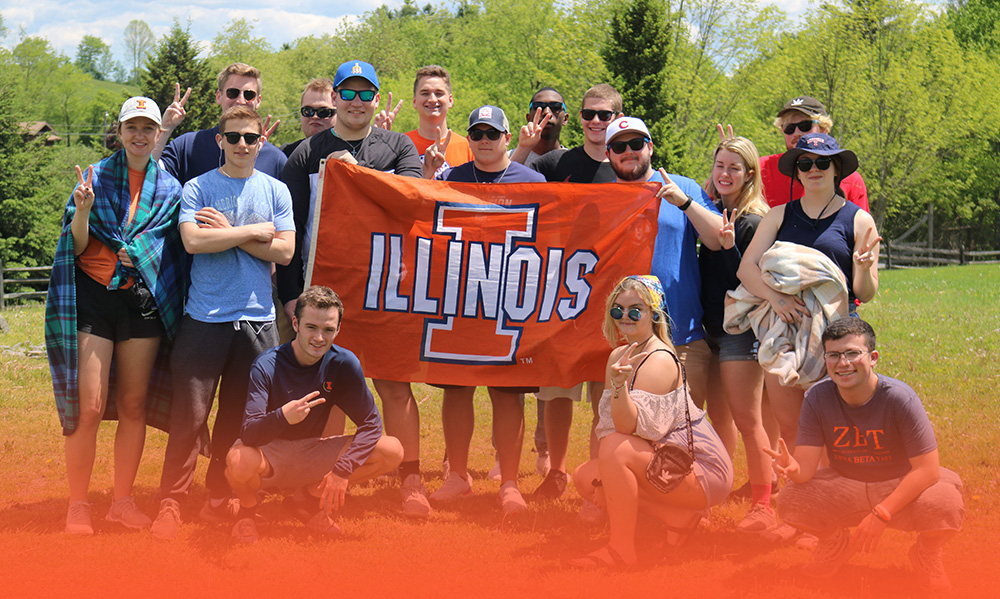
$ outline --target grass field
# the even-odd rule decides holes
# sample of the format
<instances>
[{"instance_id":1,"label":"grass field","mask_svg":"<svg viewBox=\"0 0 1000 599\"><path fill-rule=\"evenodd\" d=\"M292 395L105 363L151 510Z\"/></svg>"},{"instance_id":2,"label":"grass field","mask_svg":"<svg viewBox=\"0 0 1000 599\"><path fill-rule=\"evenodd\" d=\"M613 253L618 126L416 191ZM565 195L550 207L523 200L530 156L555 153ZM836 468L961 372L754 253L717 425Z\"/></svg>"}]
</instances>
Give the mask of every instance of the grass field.
<instances>
[{"instance_id":1,"label":"grass field","mask_svg":"<svg viewBox=\"0 0 1000 599\"><path fill-rule=\"evenodd\" d=\"M641 520L638 541L640 568L626 573L587 572L565 568L560 560L595 549L606 540L605 526L580 524L575 516L581 500L572 489L558 502L535 506L516 519L503 521L495 501L498 484L483 480L493 461L489 438L489 401L481 396L471 459L475 496L424 521L409 521L400 516L398 484L381 481L353 488L340 522L345 534L338 540L312 540L299 524L283 519L277 496L264 504L260 543L249 547L233 545L229 526L186 523L176 542L157 542L148 534L122 532L101 520L110 505L113 422L102 426L91 494L98 535L74 539L62 533L67 498L61 438L45 359L0 353L0 587L0 597L175 597L352 596L591 597L696 595L700 597L924 597L905 557L913 535L888 530L876 554L855 557L833 581L818 583L799 578L797 568L812 557L808 551L737 535L733 530L748 506L736 501L714 508L709 522L680 549L662 545L663 530L655 522ZM879 332L879 372L907 381L920 394L936 429L942 463L962 475L967 512L964 530L945 550L945 563L959 597L1000 595L1000 563L995 546L1000 528L1000 401L1000 267L992 265L883 272L879 298L860 312ZM417 384L422 416L423 464L431 491L441 483L440 392ZM166 435L150 428L135 491L140 507L152 513ZM43 343L41 307L9 309L2 314L13 330L0 335L0 346ZM589 410L580 404L575 415L569 467L584 461ZM527 493L539 483L528 439L521 463L522 489ZM183 511L192 520L203 499L203 488L198 484ZM528 399L526 437L534 427L534 399ZM737 485L746 479L742 452L736 458ZM201 459L196 481L203 481L205 461Z\"/></svg>"}]
</instances>

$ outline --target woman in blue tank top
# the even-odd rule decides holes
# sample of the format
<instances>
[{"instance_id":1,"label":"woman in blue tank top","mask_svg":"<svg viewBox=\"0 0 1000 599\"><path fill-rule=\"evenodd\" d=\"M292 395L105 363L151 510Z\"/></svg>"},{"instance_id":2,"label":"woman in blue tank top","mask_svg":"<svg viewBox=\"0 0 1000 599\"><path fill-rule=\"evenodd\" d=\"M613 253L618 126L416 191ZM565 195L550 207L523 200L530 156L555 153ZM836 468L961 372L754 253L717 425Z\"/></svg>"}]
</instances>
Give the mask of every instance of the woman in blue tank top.
<instances>
[{"instance_id":1,"label":"woman in blue tank top","mask_svg":"<svg viewBox=\"0 0 1000 599\"><path fill-rule=\"evenodd\" d=\"M865 211L846 201L838 184L858 168L857 156L850 150L841 149L836 139L823 133L803 135L794 147L779 158L779 170L787 176L799 179L805 189L803 197L772 209L763 219L741 262L738 275L747 290L766 301L783 322L798 324L809 312L800 298L780 293L765 284L759 264L762 255L777 241L788 241L819 250L840 267L846 278L850 298L866 302L874 299L878 286L878 246L880 239L873 218ZM767 373L765 383L782 436L793 450L804 391L795 387L782 387L777 376Z\"/></svg>"}]
</instances>

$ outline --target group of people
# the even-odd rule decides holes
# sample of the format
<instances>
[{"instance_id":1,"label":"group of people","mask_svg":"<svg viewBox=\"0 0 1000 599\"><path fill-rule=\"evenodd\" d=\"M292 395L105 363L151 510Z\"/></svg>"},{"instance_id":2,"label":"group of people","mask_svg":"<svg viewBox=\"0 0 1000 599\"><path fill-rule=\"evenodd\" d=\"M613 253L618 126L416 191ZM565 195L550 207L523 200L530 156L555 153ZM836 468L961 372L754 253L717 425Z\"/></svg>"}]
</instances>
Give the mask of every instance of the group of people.
<instances>
[{"instance_id":1,"label":"group of people","mask_svg":"<svg viewBox=\"0 0 1000 599\"><path fill-rule=\"evenodd\" d=\"M420 420L410 381L373 380L383 408L380 415L355 354L333 344L345 313L341 299L328 287L304 287L321 161L338 160L397 175L477 184L657 182L660 204L650 272L624 278L607 299L604 332L612 347L604 380L585 383L593 414L589 461L570 473L566 464L573 410L585 387L489 387L502 511L511 515L527 508L517 482L523 441L525 392L540 400L536 442L545 479L533 495L542 500L561 497L571 479L584 501L581 518L608 517L612 536L606 546L571 562L580 567L627 567L637 561L634 537L637 513L646 511L666 524L668 542L679 543L696 528L706 510L730 495L738 434L746 446L750 508L738 529L752 534L780 526L771 504L778 476L789 480L777 499L783 522L819 537L811 574L830 575L858 548L873 550L886 525L921 531L910 557L931 585L945 586L940 546L961 527L960 479L938 465L934 433L915 393L903 383L875 374L875 332L856 315L856 305L876 297L879 239L855 156L829 135L833 124L822 103L805 95L791 100L776 114L787 152L761 158L751 141L722 128L707 183L652 168L653 139L643 120L624 115L620 93L607 83L589 88L579 104L584 145L568 150L558 140L570 113L562 94L547 86L531 97L515 149L511 124L502 108L486 104L471 111L464 137L449 127L447 114L454 103L448 71L434 64L417 70L412 95L420 126L407 134L391 130L400 105L380 111L380 83L373 65L357 60L340 64L333 79L312 79L302 93L301 123L304 139L279 149L266 140L272 132L257 113L263 94L260 71L239 62L218 74L219 125L169 139L186 114L180 86L163 114L151 98L130 98L121 108L117 128L122 150L82 172L67 206L46 308L46 340L65 443L70 496L65 530L81 535L94 532L87 497L100 419L116 414L114 500L106 519L165 539L177 536L199 453L210 453L202 520L233 522L233 537L249 543L257 540L256 511L261 488L285 491L287 508L317 534L339 534L335 516L351 483L398 471L404 515L425 518L439 505L473 494L467 459L474 425L473 387L443 386L442 418L446 449L444 483L428 495L420 465ZM143 514L131 496L148 422L169 430L155 518ZM690 460L666 492L650 479L664 447L679 448ZM789 351L788 336L809 327L820 332ZM755 305L750 318L733 316L738 297ZM806 390L818 363L830 377ZM206 426L218 388L218 411L210 437ZM346 416L358 427L354 435L344 435Z\"/></svg>"}]
</instances>

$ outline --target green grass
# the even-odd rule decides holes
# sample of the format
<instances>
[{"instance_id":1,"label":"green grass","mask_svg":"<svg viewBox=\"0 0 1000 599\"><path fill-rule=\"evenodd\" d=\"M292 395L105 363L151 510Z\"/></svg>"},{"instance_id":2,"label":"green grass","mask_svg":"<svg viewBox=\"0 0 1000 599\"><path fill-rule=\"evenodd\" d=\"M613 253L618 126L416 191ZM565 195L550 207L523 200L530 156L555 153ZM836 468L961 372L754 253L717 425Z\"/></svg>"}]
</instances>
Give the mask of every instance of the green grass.
<instances>
[{"instance_id":1,"label":"green grass","mask_svg":"<svg viewBox=\"0 0 1000 599\"><path fill-rule=\"evenodd\" d=\"M0 596L212 596L223 597L364 595L369 596L525 596L574 597L696 594L701 597L876 597L921 596L905 556L913 535L888 530L876 554L856 557L833 582L802 581L796 567L811 558L807 551L739 536L732 531L748 506L735 501L712 509L711 522L679 550L662 545L663 528L641 519L637 541L642 567L629 573L581 572L562 567L560 559L593 550L606 540L606 528L579 524L574 516L581 500L572 489L558 503L531 506L523 517L503 522L495 502L497 484L483 481L493 459L489 438L489 402L481 390L471 459L475 496L420 523L401 517L397 484L381 481L353 488L341 521L345 536L335 541L311 540L299 525L282 519L278 498L268 499L261 511L271 522L260 527L262 541L251 548L232 545L228 526L186 523L176 543L157 543L147 534L122 533L100 521L110 504L113 422L102 426L91 494L98 534L89 539L69 538L61 532L67 494L59 429L45 360L0 354L0 555ZM879 332L879 372L905 380L919 392L936 428L942 463L962 475L967 511L964 531L946 548L945 562L959 597L992 594L1000 584L1000 562L993 547L1000 522L997 450L1000 445L1000 266L967 266L883 273L879 298L860 312ZM430 489L438 487L443 446L440 421L440 391L418 384L414 390L421 404L422 458ZM152 512L166 437L151 428L135 491L140 507ZM0 335L0 346L42 343L42 308L33 305L3 312L13 332ZM569 467L585 460L588 409L577 405ZM521 466L523 491L531 491L541 480L534 472L534 454L525 449ZM204 459L184 515L193 517L203 498ZM536 419L533 399L526 408L526 449ZM746 480L741 448L736 459L737 485Z\"/></svg>"}]
</instances>

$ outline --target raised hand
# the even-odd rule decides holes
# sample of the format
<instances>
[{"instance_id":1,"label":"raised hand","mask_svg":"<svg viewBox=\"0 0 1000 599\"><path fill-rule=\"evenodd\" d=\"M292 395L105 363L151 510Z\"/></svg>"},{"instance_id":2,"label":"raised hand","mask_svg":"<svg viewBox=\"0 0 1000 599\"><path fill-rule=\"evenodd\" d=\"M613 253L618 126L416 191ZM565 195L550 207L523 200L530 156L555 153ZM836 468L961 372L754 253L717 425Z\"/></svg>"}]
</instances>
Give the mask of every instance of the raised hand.
<instances>
[{"instance_id":1,"label":"raised hand","mask_svg":"<svg viewBox=\"0 0 1000 599\"><path fill-rule=\"evenodd\" d=\"M722 213L723 224L719 231L719 242L723 249L727 250L733 248L735 244L735 230L734 226L735 214L735 210L731 211L724 209Z\"/></svg>"},{"instance_id":2,"label":"raised hand","mask_svg":"<svg viewBox=\"0 0 1000 599\"><path fill-rule=\"evenodd\" d=\"M163 114L161 121L161 129L167 131L171 131L181 124L186 116L185 106L191 94L191 87L187 88L183 98L180 93L180 84L175 82L175 94L172 102L166 109Z\"/></svg>"},{"instance_id":3,"label":"raised hand","mask_svg":"<svg viewBox=\"0 0 1000 599\"><path fill-rule=\"evenodd\" d=\"M400 110L404 100L400 100L396 105L395 108L392 108L392 101L393 99L392 92L388 92L388 99L386 109L381 110L376 114L373 122L373 126L387 130L391 130L394 121Z\"/></svg>"},{"instance_id":4,"label":"raised hand","mask_svg":"<svg viewBox=\"0 0 1000 599\"><path fill-rule=\"evenodd\" d=\"M636 367L648 354L648 352L642 352L637 354L633 354L638 347L639 343L632 343L628 348L611 367L612 372L611 379L612 385L619 388L628 382Z\"/></svg>"},{"instance_id":5,"label":"raised hand","mask_svg":"<svg viewBox=\"0 0 1000 599\"><path fill-rule=\"evenodd\" d=\"M772 467L775 474L787 480L799 472L799 465L795 458L791 455L783 438L779 438L779 448L778 452L773 451L770 447L763 447L762 451L772 458Z\"/></svg>"},{"instance_id":6,"label":"raised hand","mask_svg":"<svg viewBox=\"0 0 1000 599\"><path fill-rule=\"evenodd\" d=\"M870 269L877 259L877 253L875 249L882 239L882 237L877 235L873 241L871 238L875 232L874 227L870 227L866 232L863 240L861 244L853 254L854 261L861 267L865 269Z\"/></svg>"},{"instance_id":7,"label":"raised hand","mask_svg":"<svg viewBox=\"0 0 1000 599\"><path fill-rule=\"evenodd\" d=\"M312 408L320 404L325 403L325 398L319 397L320 391L314 391L299 399L290 401L283 405L281 409L286 421L290 424L294 425L303 421L309 414Z\"/></svg>"},{"instance_id":8,"label":"raised hand","mask_svg":"<svg viewBox=\"0 0 1000 599\"><path fill-rule=\"evenodd\" d=\"M678 207L684 204L687 200L687 196L670 178L664 169L658 169L663 181L660 188L655 194L658 199L665 199L671 204Z\"/></svg>"},{"instance_id":9,"label":"raised hand","mask_svg":"<svg viewBox=\"0 0 1000 599\"><path fill-rule=\"evenodd\" d=\"M544 111L536 110L531 121L530 121L520 128L518 139L518 146L523 146L528 149L532 149L537 145L541 138L541 134L545 127L553 117L553 113L547 107Z\"/></svg>"},{"instance_id":10,"label":"raised hand","mask_svg":"<svg viewBox=\"0 0 1000 599\"><path fill-rule=\"evenodd\" d=\"M84 178L81 168L77 165L75 168L78 175L78 185L73 193L74 201L78 211L89 212L93 206L95 195L93 189L93 166L88 166L86 181Z\"/></svg>"},{"instance_id":11,"label":"raised hand","mask_svg":"<svg viewBox=\"0 0 1000 599\"><path fill-rule=\"evenodd\" d=\"M263 129L262 140L265 141L273 135L276 131L281 122L280 119L274 122L273 125L270 123L272 116L268 114L263 124Z\"/></svg>"},{"instance_id":12,"label":"raised hand","mask_svg":"<svg viewBox=\"0 0 1000 599\"><path fill-rule=\"evenodd\" d=\"M425 152L423 169L424 173L424 178L431 179L435 176L437 172L445 163L445 154L447 147L450 142L452 133L449 128L445 134L443 134L440 126L436 128L436 139L435 143L428 147Z\"/></svg>"},{"instance_id":13,"label":"raised hand","mask_svg":"<svg viewBox=\"0 0 1000 599\"><path fill-rule=\"evenodd\" d=\"M720 143L728 140L734 138L733 128L731 124L726 125L725 128L720 122L717 127L719 134L720 139Z\"/></svg>"}]
</instances>

